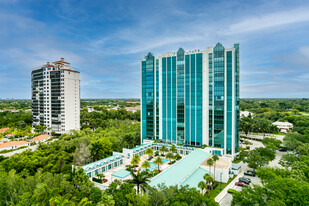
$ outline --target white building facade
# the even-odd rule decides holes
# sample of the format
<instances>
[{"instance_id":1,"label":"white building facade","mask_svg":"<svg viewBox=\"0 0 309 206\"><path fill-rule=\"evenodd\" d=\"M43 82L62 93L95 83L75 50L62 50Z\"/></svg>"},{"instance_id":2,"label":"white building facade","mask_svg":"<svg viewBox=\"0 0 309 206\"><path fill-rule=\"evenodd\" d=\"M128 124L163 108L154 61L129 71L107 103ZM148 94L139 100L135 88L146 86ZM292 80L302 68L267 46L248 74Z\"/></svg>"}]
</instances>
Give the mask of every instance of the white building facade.
<instances>
[{"instance_id":1,"label":"white building facade","mask_svg":"<svg viewBox=\"0 0 309 206\"><path fill-rule=\"evenodd\" d=\"M80 72L70 69L70 63L64 61L64 57L60 59L62 60L54 62L51 65L48 61L46 65L33 69L31 74L32 78L32 110L33 128L37 125L43 125L58 133L65 133L71 130L79 130L80 128Z\"/></svg>"},{"instance_id":2,"label":"white building facade","mask_svg":"<svg viewBox=\"0 0 309 206\"><path fill-rule=\"evenodd\" d=\"M274 122L273 125L274 125L282 132L286 133L293 128L293 124L288 122Z\"/></svg>"}]
</instances>

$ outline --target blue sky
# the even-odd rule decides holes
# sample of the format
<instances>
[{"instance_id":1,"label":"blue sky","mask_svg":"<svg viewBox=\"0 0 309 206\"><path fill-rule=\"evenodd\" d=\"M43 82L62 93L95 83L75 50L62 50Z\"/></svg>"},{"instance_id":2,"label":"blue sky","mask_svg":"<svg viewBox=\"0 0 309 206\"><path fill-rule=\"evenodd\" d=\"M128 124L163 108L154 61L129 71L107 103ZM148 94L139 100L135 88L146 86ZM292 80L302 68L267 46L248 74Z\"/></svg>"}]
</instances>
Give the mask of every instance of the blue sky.
<instances>
[{"instance_id":1,"label":"blue sky","mask_svg":"<svg viewBox=\"0 0 309 206\"><path fill-rule=\"evenodd\" d=\"M242 98L263 97L268 98L272 97L281 98L309 97L309 1L286 0L270 1L252 1L242 0L238 1L174 0L145 0L141 1L127 0L76 1L66 0L57 1L23 0L0 0L0 98L31 98L31 69L41 65L48 61L54 61L63 56L71 64L72 68L81 71L81 98L124 98L140 96L140 60L150 51L156 55L169 51L176 51L180 46L187 50L203 49L220 42L227 48L232 47L235 42L240 43L240 93Z\"/></svg>"}]
</instances>

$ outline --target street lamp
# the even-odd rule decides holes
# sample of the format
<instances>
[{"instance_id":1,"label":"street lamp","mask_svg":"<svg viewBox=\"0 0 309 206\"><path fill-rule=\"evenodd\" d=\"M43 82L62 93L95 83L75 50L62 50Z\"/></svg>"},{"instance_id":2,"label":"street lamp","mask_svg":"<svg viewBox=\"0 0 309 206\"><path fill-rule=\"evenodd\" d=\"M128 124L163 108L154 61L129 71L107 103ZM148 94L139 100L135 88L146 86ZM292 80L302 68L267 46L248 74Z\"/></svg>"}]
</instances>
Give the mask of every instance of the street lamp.
<instances>
[{"instance_id":1,"label":"street lamp","mask_svg":"<svg viewBox=\"0 0 309 206\"><path fill-rule=\"evenodd\" d=\"M220 177L220 190L222 190L221 183L222 185L222 172L221 170Z\"/></svg>"}]
</instances>

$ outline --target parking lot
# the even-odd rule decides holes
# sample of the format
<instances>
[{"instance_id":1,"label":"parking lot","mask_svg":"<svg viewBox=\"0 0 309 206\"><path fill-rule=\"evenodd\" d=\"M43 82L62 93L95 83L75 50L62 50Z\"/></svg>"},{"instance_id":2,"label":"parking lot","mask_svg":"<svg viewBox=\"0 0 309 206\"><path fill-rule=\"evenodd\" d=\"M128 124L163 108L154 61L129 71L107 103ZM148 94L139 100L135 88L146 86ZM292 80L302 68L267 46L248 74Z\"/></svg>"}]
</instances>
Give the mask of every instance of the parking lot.
<instances>
[{"instance_id":1,"label":"parking lot","mask_svg":"<svg viewBox=\"0 0 309 206\"><path fill-rule=\"evenodd\" d=\"M240 164L242 169L241 168L242 171L238 177L236 179L238 180L232 182L233 184L226 186L229 188L234 189L238 191L242 191L242 187L238 186L235 185L235 182L238 182L239 177L243 177L243 176L251 179L251 183L248 185L252 186L254 184L258 185L262 185L260 180L258 177L244 176L243 174L244 172L249 170L251 171L252 169L247 166L247 163L244 163L242 162L238 164ZM284 152L276 151L276 159L271 162L270 162L268 166L272 167L276 167L283 168L279 163L280 160L283 154L286 154L286 152ZM219 201L220 206L230 206L232 201L232 195L228 193ZM253 144L249 146L251 150L258 147L264 147L264 146L261 142L252 140L247 140Z\"/></svg>"},{"instance_id":2,"label":"parking lot","mask_svg":"<svg viewBox=\"0 0 309 206\"><path fill-rule=\"evenodd\" d=\"M233 194L227 193L221 201L219 202L220 206L230 206L233 198L232 195ZM251 185L256 184L260 185L261 183L259 178L257 177L245 176L246 178L250 178L251 180L250 186ZM241 191L242 189L242 187L235 185L234 185L230 188L232 189L236 189L234 190ZM238 177L237 180L238 182Z\"/></svg>"}]
</instances>

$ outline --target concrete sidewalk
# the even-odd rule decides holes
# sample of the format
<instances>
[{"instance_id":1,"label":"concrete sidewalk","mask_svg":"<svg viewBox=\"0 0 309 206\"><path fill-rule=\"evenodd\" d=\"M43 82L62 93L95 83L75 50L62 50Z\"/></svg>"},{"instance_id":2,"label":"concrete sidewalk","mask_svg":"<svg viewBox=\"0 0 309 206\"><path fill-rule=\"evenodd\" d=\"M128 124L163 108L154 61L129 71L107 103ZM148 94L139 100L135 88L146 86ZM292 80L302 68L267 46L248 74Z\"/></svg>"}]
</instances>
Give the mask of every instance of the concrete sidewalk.
<instances>
[{"instance_id":1,"label":"concrete sidewalk","mask_svg":"<svg viewBox=\"0 0 309 206\"><path fill-rule=\"evenodd\" d=\"M226 195L228 190L229 189L235 186L235 183L239 181L238 180L239 178L244 176L244 172L243 167L245 165L241 165L242 169L242 173L241 171L234 180L230 182L230 184L225 187L215 198L215 201L219 203Z\"/></svg>"}]
</instances>

